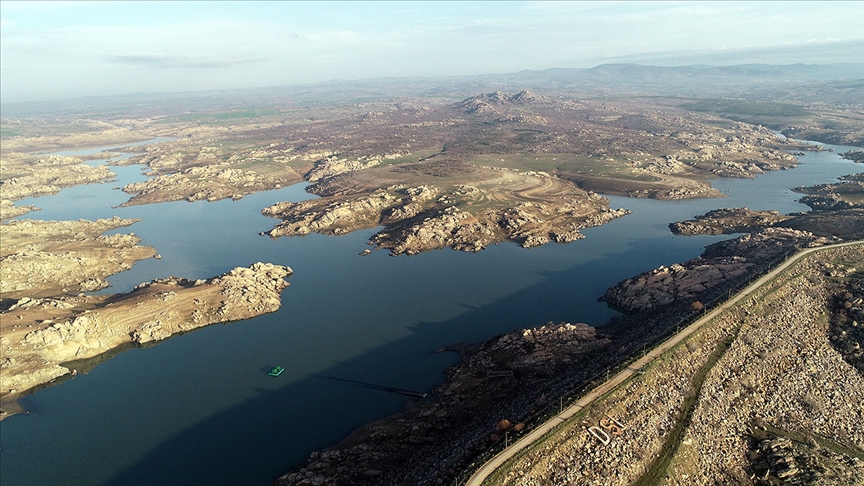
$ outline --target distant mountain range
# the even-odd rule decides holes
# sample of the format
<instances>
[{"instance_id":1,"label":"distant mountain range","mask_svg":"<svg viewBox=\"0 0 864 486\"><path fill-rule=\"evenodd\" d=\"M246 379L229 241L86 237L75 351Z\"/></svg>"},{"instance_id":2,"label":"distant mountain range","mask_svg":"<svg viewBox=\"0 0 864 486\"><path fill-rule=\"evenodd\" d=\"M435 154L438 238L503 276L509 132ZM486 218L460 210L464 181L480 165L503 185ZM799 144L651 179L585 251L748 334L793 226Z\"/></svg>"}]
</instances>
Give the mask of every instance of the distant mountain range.
<instances>
[{"instance_id":1,"label":"distant mountain range","mask_svg":"<svg viewBox=\"0 0 864 486\"><path fill-rule=\"evenodd\" d=\"M792 64L786 65L752 64L722 66L694 65L670 67L633 64L605 64L593 68L577 69L559 68L511 73L464 76L414 78L382 78L362 80L336 80L317 84L198 92L134 94L37 102L9 103L2 106L2 117L70 115L96 111L136 112L147 111L156 105L180 111L211 106L219 108L281 104L296 105L368 101L408 97L428 97L460 100L481 93L496 91L516 92L528 89L547 95L586 97L619 96L739 97L759 99L774 99L780 97L788 101L812 102L816 101L835 102L837 97L844 99L864 87L864 63L839 63L835 64Z\"/></svg>"}]
</instances>

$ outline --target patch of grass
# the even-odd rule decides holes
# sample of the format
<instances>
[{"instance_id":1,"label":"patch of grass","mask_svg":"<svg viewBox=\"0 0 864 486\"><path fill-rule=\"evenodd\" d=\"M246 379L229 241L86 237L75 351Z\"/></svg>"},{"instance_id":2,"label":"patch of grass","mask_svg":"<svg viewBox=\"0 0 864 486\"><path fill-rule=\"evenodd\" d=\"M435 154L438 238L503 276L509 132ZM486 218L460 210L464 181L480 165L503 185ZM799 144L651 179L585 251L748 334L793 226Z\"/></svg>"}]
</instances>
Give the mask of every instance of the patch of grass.
<instances>
[{"instance_id":1,"label":"patch of grass","mask_svg":"<svg viewBox=\"0 0 864 486\"><path fill-rule=\"evenodd\" d=\"M239 110L226 112L208 113L190 113L174 116L160 120L160 124L179 122L211 122L250 119L279 115L288 114L299 110L292 110L284 112L272 109L266 110Z\"/></svg>"},{"instance_id":2,"label":"patch of grass","mask_svg":"<svg viewBox=\"0 0 864 486\"><path fill-rule=\"evenodd\" d=\"M658 180L650 175L634 174L626 161L620 158L600 158L574 154L488 154L476 156L469 163L480 166L491 166L514 169L522 171L542 171L564 177L582 176L588 178L608 178L650 182Z\"/></svg>"},{"instance_id":3,"label":"patch of grass","mask_svg":"<svg viewBox=\"0 0 864 486\"><path fill-rule=\"evenodd\" d=\"M668 468L680 445L684 434L689 423L703 385L707 375L729 348L740 330L740 325L733 335L726 338L719 344L708 360L695 374L692 381L693 393L685 397L680 414L656 458L642 477L633 484L636 486L645 486L661 484L667 473Z\"/></svg>"},{"instance_id":4,"label":"patch of grass","mask_svg":"<svg viewBox=\"0 0 864 486\"><path fill-rule=\"evenodd\" d=\"M789 103L775 102L760 102L744 100L704 99L693 102L683 104L682 108L694 111L715 113L718 114L727 114L757 116L776 116L783 117L804 116L810 113L799 105Z\"/></svg>"},{"instance_id":5,"label":"patch of grass","mask_svg":"<svg viewBox=\"0 0 864 486\"><path fill-rule=\"evenodd\" d=\"M7 128L0 127L0 137L10 137L19 136L22 134L18 132Z\"/></svg>"},{"instance_id":6,"label":"patch of grass","mask_svg":"<svg viewBox=\"0 0 864 486\"><path fill-rule=\"evenodd\" d=\"M380 167L415 163L432 156L441 153L441 148L432 148L430 149L426 149L414 151L410 154L392 159L382 159L379 165Z\"/></svg>"}]
</instances>

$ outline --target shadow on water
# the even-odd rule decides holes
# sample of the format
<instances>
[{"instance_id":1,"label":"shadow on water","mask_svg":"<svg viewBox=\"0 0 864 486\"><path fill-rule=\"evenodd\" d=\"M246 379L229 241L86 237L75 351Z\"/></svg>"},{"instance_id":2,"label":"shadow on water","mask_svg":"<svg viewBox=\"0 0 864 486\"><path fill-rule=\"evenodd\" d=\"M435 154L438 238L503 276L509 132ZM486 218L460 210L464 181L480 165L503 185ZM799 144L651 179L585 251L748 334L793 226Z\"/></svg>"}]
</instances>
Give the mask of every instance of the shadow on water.
<instances>
[{"instance_id":1,"label":"shadow on water","mask_svg":"<svg viewBox=\"0 0 864 486\"><path fill-rule=\"evenodd\" d=\"M311 451L333 445L358 426L399 411L411 399L396 393L381 393L404 389L428 392L443 380L442 370L458 361L455 353L434 353L435 349L454 343L454 339L470 342L484 341L489 336L544 323L536 320L539 308L549 308L547 320L576 322L584 319L598 325L617 313L601 305L595 305L586 316L574 302L584 301L584 296L569 301L568 296L585 291L585 275L594 276L603 289L609 276L599 277L609 262L594 261L564 270L544 272L540 282L487 305L466 307L467 311L445 322L417 322L410 326L411 335L384 342L372 350L296 382L291 382L291 366L282 376L288 384L278 389L257 388L253 397L208 417L162 442L134 464L102 484L106 486L164 484L267 484L307 457ZM633 259L633 250L607 256L617 261ZM600 296L597 284L588 286L592 302ZM639 262L646 265L644 255Z\"/></svg>"},{"instance_id":2,"label":"shadow on water","mask_svg":"<svg viewBox=\"0 0 864 486\"><path fill-rule=\"evenodd\" d=\"M371 383L358 380L353 380L329 376L319 376L319 378L331 380L375 390L402 395L415 398L425 398L429 395L424 392L402 388Z\"/></svg>"}]
</instances>

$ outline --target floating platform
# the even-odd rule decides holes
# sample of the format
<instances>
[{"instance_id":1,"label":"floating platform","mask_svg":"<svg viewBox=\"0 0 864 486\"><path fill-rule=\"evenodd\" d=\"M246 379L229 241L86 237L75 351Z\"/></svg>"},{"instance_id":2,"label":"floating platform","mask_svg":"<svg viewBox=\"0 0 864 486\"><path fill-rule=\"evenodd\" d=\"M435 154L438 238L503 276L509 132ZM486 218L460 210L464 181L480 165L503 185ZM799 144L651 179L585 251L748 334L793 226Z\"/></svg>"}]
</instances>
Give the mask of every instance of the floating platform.
<instances>
[{"instance_id":1,"label":"floating platform","mask_svg":"<svg viewBox=\"0 0 864 486\"><path fill-rule=\"evenodd\" d=\"M277 376L281 375L284 371L284 368L280 366L276 366L267 374L270 376Z\"/></svg>"}]
</instances>

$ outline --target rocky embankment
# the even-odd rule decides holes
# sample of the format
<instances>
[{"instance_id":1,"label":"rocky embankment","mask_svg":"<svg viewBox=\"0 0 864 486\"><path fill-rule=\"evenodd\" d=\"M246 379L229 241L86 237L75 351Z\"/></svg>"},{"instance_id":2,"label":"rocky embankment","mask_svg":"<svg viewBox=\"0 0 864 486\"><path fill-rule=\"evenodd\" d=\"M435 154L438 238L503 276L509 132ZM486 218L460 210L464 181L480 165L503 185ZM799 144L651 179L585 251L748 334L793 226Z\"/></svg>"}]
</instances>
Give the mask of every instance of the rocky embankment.
<instances>
[{"instance_id":1,"label":"rocky embankment","mask_svg":"<svg viewBox=\"0 0 864 486\"><path fill-rule=\"evenodd\" d=\"M771 478L790 484L858 484L864 481L864 464L859 458L864 447L864 377L847 363L829 342L827 321L829 290L825 264L839 259L848 262L864 262L861 246L828 251L812 256L714 320L649 365L645 373L628 382L556 432L506 470L495 484L529 486L568 484L629 485L641 479L665 479L665 484L679 485L740 484L777 484ZM590 433L589 426L605 432L605 443ZM803 443L811 452L800 450Z\"/></svg>"},{"instance_id":2,"label":"rocky embankment","mask_svg":"<svg viewBox=\"0 0 864 486\"><path fill-rule=\"evenodd\" d=\"M667 267L663 266L618 283L607 291L604 299L611 304L628 311L645 312L665 307L677 302L697 302L707 290L724 285L731 287L757 270L764 268L767 262L771 262L795 252L799 248L826 244L830 241L805 232L783 228L769 228L760 232L748 234L735 239L716 243L707 247L704 253L698 258Z\"/></svg>"},{"instance_id":3,"label":"rocky embankment","mask_svg":"<svg viewBox=\"0 0 864 486\"><path fill-rule=\"evenodd\" d=\"M574 367L587 371L592 368L586 358L607 348L611 341L586 324L551 323L539 327L515 331L488 341L479 347L461 350L466 354L462 362L449 370L447 382L434 390L437 402L414 402L401 414L360 428L339 444L327 450L314 452L306 462L279 478L274 485L373 485L438 484L441 477L459 472L473 455L503 440L505 431L513 437L523 429L525 421L548 401L545 393L550 383Z\"/></svg>"},{"instance_id":4,"label":"rocky embankment","mask_svg":"<svg viewBox=\"0 0 864 486\"><path fill-rule=\"evenodd\" d=\"M363 427L333 448L313 453L308 460L280 478L275 484L345 485L350 484L401 485L451 484L481 452L503 441L505 435L516 441L536 413L556 404L562 390L577 390L615 364L640 349L674 328L676 320L693 318L691 307L679 301L668 306L622 319L603 329L603 336L584 326L563 324L519 331L488 341L479 347L462 347L463 361L448 372L448 381L434 391L438 403L412 403L400 414ZM701 386L704 373L723 353L742 322L754 322L747 332L763 326L753 311L755 304L769 301L760 295L732 312L663 359L641 378L619 393L622 402L593 408L578 426L563 433L575 443L541 448L536 457L519 465L506 484L629 484L646 472L651 459L663 448L667 436L675 427L686 404L693 405L694 386ZM772 229L713 245L705 257L747 257L760 272L782 260L787 253L804 245L825 243L815 236L785 229ZM772 309L809 319L807 325L824 326L824 321L811 319L819 310L823 291L803 286L813 300L783 307L792 294L765 292L764 296L772 296ZM584 429L608 420L607 414L625 425L624 436L614 437L609 446L601 446ZM848 275L851 266L819 266L815 279L822 275ZM827 465L829 469L851 460L844 456ZM715 304L721 296L703 294L707 303ZM808 339L828 339L805 329ZM861 251L844 250L860 261ZM858 386L847 379L840 387ZM856 392L842 403L857 401ZM766 378L768 384L784 378ZM790 325L785 317L780 327ZM837 395L822 395L825 400ZM801 287L793 282L788 288ZM692 484L715 484L710 481ZM798 392L804 389L796 382ZM785 397L783 403L794 403Z\"/></svg>"},{"instance_id":5,"label":"rocky embankment","mask_svg":"<svg viewBox=\"0 0 864 486\"><path fill-rule=\"evenodd\" d=\"M772 293L751 301L747 319L738 338L707 377L683 440L684 448L678 452L680 466L672 469L680 479L670 484L715 484L723 478L738 477L744 480L750 477L753 465L747 461L745 453L759 431L765 427L825 439L824 447L835 445L834 451L864 449L864 408L864 377L845 361L828 340L828 320L830 285L825 279L827 259L838 258L859 265L864 261L864 253L859 246L833 251L830 255L810 258L799 265L788 279L770 289ZM851 456L846 458L846 471L836 484L856 484L864 482L864 463ZM785 470L784 479L790 481L804 473L792 463L783 468L775 468L774 473ZM823 484L831 484L830 477L823 477ZM687 469L687 476L677 472Z\"/></svg>"},{"instance_id":6,"label":"rocky embankment","mask_svg":"<svg viewBox=\"0 0 864 486\"><path fill-rule=\"evenodd\" d=\"M108 296L87 296L41 299L21 298L2 313L3 335L0 339L1 363L3 377L0 393L5 401L13 399L22 392L72 372L62 363L95 357L120 346L161 340L176 334L212 324L246 319L277 310L281 306L280 293L289 285L285 278L292 273L291 268L267 263L256 263L248 267L240 267L215 278L194 281L173 277L142 284L130 293Z\"/></svg>"},{"instance_id":7,"label":"rocky embankment","mask_svg":"<svg viewBox=\"0 0 864 486\"><path fill-rule=\"evenodd\" d=\"M785 216L774 210L756 211L744 208L723 208L710 211L691 220L672 223L669 226L674 235L714 235L740 233L747 233L760 230L777 224L792 218L792 216Z\"/></svg>"},{"instance_id":8,"label":"rocky embankment","mask_svg":"<svg viewBox=\"0 0 864 486\"><path fill-rule=\"evenodd\" d=\"M94 291L109 286L106 277L131 268L136 261L157 256L154 248L138 245L140 239L133 234L102 235L107 231L131 225L140 220L122 219L116 216L112 219L65 221L17 220L1 224L3 244L0 250L0 296L4 299L35 298Z\"/></svg>"},{"instance_id":9,"label":"rocky embankment","mask_svg":"<svg viewBox=\"0 0 864 486\"><path fill-rule=\"evenodd\" d=\"M334 235L345 234L354 230L384 225L384 229L371 237L370 244L389 249L393 255L408 254L448 247L464 251L480 251L489 245L504 241L513 241L527 248L552 242L565 243L584 237L578 230L599 225L629 213L622 209L609 209L607 200L598 195L571 188L579 194L547 198L542 202L526 201L498 209L470 210L471 202L481 202L489 197L488 191L469 185L458 185L446 191L430 184L407 188L398 185L375 191L368 195L349 197L332 197L294 203L283 202L264 209L262 214L284 220L267 233L270 237L304 235L313 232ZM543 177L528 174L523 177L539 180Z\"/></svg>"}]
</instances>

